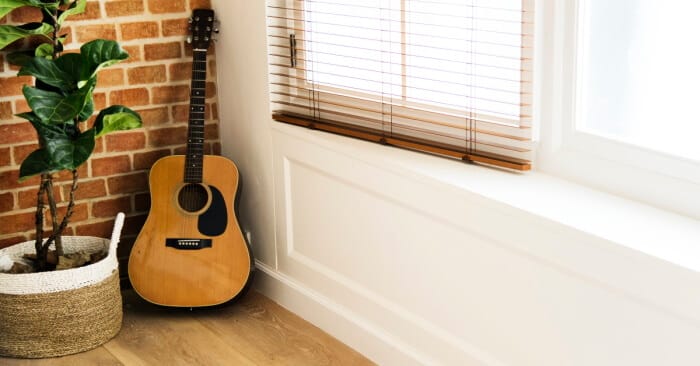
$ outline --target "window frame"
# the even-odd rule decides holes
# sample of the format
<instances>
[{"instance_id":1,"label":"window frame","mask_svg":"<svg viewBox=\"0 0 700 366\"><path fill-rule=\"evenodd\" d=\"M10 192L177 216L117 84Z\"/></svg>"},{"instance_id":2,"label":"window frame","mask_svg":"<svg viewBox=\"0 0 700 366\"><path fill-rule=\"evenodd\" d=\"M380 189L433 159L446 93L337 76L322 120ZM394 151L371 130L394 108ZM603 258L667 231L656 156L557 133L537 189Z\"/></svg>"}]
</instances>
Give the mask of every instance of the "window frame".
<instances>
[{"instance_id":1,"label":"window frame","mask_svg":"<svg viewBox=\"0 0 700 366\"><path fill-rule=\"evenodd\" d=\"M647 148L585 132L576 129L576 123L579 116L578 106L580 101L581 75L583 71L581 66L584 44L581 20L585 13L585 0L558 1L554 0L543 0L536 3L536 51L535 72L537 76L534 89L536 101L535 120L539 122L539 144L535 159L535 169L570 180L694 218L700 220L700 163Z\"/></svg>"}]
</instances>

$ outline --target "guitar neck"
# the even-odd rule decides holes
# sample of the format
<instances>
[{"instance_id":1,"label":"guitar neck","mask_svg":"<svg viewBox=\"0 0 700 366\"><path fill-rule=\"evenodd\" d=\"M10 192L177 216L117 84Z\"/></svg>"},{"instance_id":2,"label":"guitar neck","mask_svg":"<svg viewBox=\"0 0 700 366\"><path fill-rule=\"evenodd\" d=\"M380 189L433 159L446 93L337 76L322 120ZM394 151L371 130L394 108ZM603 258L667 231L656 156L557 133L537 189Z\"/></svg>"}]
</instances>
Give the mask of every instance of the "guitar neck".
<instances>
[{"instance_id":1,"label":"guitar neck","mask_svg":"<svg viewBox=\"0 0 700 366\"><path fill-rule=\"evenodd\" d=\"M203 162L205 131L205 114L207 54L206 50L193 49L192 76L190 94L190 100L188 134L185 163L185 182L190 183L201 183L202 179Z\"/></svg>"}]
</instances>

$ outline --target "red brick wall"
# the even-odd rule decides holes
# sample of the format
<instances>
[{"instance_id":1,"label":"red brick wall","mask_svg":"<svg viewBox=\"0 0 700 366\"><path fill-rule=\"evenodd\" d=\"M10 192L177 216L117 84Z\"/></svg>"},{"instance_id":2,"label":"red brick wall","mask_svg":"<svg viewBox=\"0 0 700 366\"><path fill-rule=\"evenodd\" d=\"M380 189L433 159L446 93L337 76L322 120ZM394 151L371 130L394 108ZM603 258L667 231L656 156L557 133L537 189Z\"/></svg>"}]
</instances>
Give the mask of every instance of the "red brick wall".
<instances>
[{"instance_id":1,"label":"red brick wall","mask_svg":"<svg viewBox=\"0 0 700 366\"><path fill-rule=\"evenodd\" d=\"M145 128L108 135L98 140L93 158L80 168L81 181L77 195L76 208L67 234L109 237L115 214L120 211L126 212L127 218L119 254L124 259L146 216L149 206L147 175L151 164L162 156L183 153L188 116L191 52L184 40L187 33L187 20L193 8L210 7L209 0L89 0L86 13L69 19L66 25L70 39L66 49L77 49L84 42L96 38L117 39L132 57L100 73L95 98L97 110L112 104L123 104L141 113ZM33 83L29 77L15 77L17 69L7 64L4 53L0 53L0 247L32 239L38 178L18 182L18 169L23 158L36 148L36 134L29 123L12 115L29 110L21 94L21 85ZM209 51L207 99L206 149L208 153L220 154L215 76L214 46ZM55 195L65 208L71 177L67 174L60 174ZM10 19L1 19L0 23L14 23L37 20L38 14L29 8L18 13L9 14Z\"/></svg>"}]
</instances>

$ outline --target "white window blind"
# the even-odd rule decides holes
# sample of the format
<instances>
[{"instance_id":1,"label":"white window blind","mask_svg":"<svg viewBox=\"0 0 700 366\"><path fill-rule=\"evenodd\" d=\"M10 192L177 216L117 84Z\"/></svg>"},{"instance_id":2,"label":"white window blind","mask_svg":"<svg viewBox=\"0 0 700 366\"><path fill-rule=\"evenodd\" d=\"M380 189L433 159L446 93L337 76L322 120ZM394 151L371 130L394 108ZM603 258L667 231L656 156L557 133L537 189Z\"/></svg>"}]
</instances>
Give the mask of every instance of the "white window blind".
<instances>
[{"instance_id":1,"label":"white window blind","mask_svg":"<svg viewBox=\"0 0 700 366\"><path fill-rule=\"evenodd\" d=\"M273 116L276 120L392 145L518 170L529 170L531 158L531 114L533 14L531 0L268 0L268 32L270 81Z\"/></svg>"}]
</instances>

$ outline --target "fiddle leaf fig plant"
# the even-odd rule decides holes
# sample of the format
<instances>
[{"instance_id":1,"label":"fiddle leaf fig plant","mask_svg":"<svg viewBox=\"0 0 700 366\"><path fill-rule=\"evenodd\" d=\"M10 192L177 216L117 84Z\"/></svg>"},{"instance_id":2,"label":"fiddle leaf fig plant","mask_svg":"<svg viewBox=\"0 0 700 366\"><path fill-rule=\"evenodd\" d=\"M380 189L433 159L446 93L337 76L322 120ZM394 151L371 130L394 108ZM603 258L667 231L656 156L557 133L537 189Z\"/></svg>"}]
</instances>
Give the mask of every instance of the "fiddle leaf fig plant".
<instances>
[{"instance_id":1,"label":"fiddle leaf fig plant","mask_svg":"<svg viewBox=\"0 0 700 366\"><path fill-rule=\"evenodd\" d=\"M50 245L55 244L57 256L62 255L61 234L68 224L74 208L76 190L78 186L78 168L88 160L95 147L95 139L111 132L139 128L142 123L139 114L125 106L117 105L110 106L98 112L90 127L87 122L95 113L93 96L99 71L128 58L128 54L113 40L98 39L83 44L78 51L63 52L67 35L60 30L68 17L84 12L87 0L0 0L0 18L21 7L36 7L43 16L42 21L18 25L0 24L0 50L23 39L32 37L31 48L10 53L5 57L9 62L21 67L17 76L32 76L36 82L33 86L25 85L21 90L31 111L16 115L27 120L36 130L38 138L38 148L26 157L19 170L20 180L36 176L41 176L37 197L36 218L36 264L38 270L48 270L47 257ZM71 171L72 181L68 203L64 216L59 221L55 198L53 194L54 175L63 171ZM43 223L47 203L53 229L48 238L44 238Z\"/></svg>"}]
</instances>

